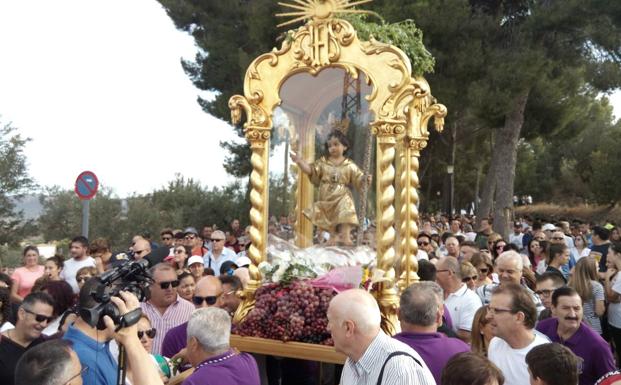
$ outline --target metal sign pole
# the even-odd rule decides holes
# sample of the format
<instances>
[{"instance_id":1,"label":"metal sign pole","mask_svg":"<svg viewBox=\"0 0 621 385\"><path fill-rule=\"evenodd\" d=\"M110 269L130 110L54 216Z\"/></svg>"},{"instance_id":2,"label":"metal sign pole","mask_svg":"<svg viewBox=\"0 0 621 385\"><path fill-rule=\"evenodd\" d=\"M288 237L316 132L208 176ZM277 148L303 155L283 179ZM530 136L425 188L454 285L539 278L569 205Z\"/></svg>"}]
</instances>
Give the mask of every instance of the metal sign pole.
<instances>
[{"instance_id":1,"label":"metal sign pole","mask_svg":"<svg viewBox=\"0 0 621 385\"><path fill-rule=\"evenodd\" d=\"M87 238L88 238L89 228L89 223L90 209L89 211L90 204L90 200L82 200L82 235Z\"/></svg>"}]
</instances>

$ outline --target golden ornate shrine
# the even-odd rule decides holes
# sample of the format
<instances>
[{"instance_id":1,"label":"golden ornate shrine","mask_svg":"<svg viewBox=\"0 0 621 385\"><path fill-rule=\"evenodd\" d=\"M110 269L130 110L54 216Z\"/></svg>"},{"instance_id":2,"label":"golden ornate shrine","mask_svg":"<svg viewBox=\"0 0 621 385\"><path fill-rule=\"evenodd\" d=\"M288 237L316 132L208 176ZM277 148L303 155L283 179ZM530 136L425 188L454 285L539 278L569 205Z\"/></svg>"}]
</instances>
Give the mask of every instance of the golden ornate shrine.
<instances>
[{"instance_id":1,"label":"golden ornate shrine","mask_svg":"<svg viewBox=\"0 0 621 385\"><path fill-rule=\"evenodd\" d=\"M342 13L364 13L350 8L371 0L352 2L345 0L294 0L291 4L279 4L297 10L279 15L298 17L282 25L308 18L306 24L290 32L280 48L256 57L247 70L244 83L244 95L234 95L229 101L233 123L238 124L245 112L244 134L250 144L252 171L250 178L251 189L250 236L252 244L247 254L254 264L250 267L251 280L242 296L244 301L235 315L235 322L242 320L254 306L253 296L261 281L260 273L256 266L266 259L268 220L268 197L270 143L273 133L273 115L276 108L282 106L290 113L290 124L296 127L289 134L294 145L306 159L314 159L316 135L312 128L326 107L343 88L338 78L363 79L366 92L364 102L372 118L365 129L375 136L375 194L377 267L384 278L380 288L375 294L383 314L383 329L393 335L398 328L397 309L399 301L398 290L417 280L417 258L418 181L419 155L428 142L428 122L433 116L436 130L442 131L447 108L432 97L428 83L423 77L412 78L410 60L399 48L374 40L360 41L350 22L335 17ZM295 243L302 247L311 245L313 226L302 216L302 209L313 202L313 187L306 176L298 172L295 218ZM321 80L320 86L313 90L313 82ZM395 266L401 273L397 280Z\"/></svg>"}]
</instances>

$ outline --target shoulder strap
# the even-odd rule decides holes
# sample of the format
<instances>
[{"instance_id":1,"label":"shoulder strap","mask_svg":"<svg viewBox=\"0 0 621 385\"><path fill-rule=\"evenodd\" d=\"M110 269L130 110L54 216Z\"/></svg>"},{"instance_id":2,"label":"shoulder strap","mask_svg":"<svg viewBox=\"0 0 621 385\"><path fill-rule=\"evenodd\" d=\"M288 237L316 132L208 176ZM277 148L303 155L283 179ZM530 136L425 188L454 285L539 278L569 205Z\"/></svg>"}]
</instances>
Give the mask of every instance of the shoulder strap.
<instances>
[{"instance_id":1,"label":"shoulder strap","mask_svg":"<svg viewBox=\"0 0 621 385\"><path fill-rule=\"evenodd\" d=\"M386 365L391 358L402 355L408 356L414 360L416 364L417 364L421 367L423 366L422 365L419 360L418 360L410 354L406 352L402 351L396 351L391 353L390 353L384 362L381 368L381 370L378 377L377 385L381 385L383 377L384 370Z\"/></svg>"}]
</instances>

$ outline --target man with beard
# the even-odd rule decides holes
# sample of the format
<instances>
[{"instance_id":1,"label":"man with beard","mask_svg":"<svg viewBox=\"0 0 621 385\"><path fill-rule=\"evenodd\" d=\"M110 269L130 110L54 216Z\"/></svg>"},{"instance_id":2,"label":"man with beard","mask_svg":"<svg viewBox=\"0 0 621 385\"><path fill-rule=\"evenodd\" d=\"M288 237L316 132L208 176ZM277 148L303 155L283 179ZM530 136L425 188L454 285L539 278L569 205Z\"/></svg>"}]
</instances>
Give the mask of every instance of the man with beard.
<instances>
[{"instance_id":1,"label":"man with beard","mask_svg":"<svg viewBox=\"0 0 621 385\"><path fill-rule=\"evenodd\" d=\"M583 362L579 380L580 385L592 384L605 374L615 369L615 362L607 342L588 326L582 323L583 315L582 299L574 289L569 287L562 287L554 291L552 298L552 311L553 317L539 322L536 329L547 336L553 342L557 342L568 347L577 356L582 358Z\"/></svg>"}]
</instances>

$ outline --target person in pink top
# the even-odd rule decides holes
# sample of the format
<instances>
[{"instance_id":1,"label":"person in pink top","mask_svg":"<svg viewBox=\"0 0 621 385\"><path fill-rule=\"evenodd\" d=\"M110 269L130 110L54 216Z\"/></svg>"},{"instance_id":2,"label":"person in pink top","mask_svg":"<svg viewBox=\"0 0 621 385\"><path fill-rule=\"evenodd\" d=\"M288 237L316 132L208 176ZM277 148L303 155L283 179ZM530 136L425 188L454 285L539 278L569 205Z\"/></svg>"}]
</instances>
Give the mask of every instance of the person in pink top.
<instances>
[{"instance_id":1,"label":"person in pink top","mask_svg":"<svg viewBox=\"0 0 621 385\"><path fill-rule=\"evenodd\" d=\"M17 303L21 303L24 297L29 294L36 280L44 274L44 266L39 264L39 252L37 247L30 245L25 248L23 252L23 260L24 266L17 268L14 272L11 277L14 283L11 290L11 300Z\"/></svg>"}]
</instances>

